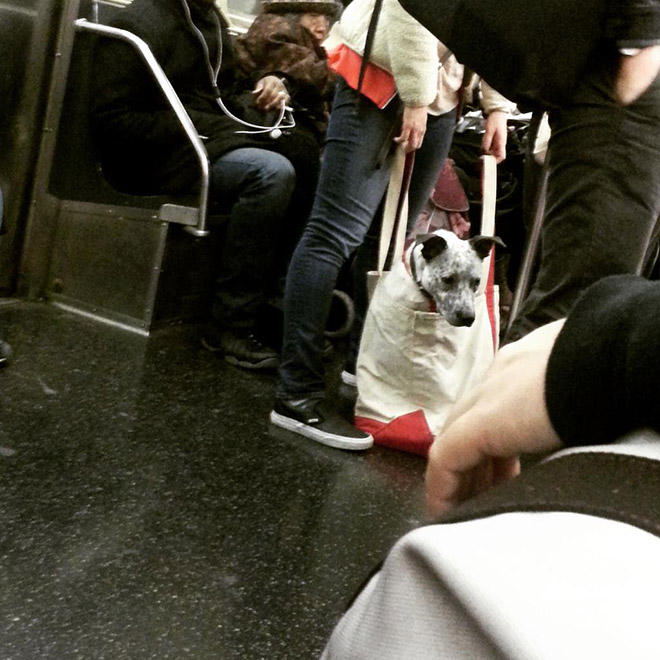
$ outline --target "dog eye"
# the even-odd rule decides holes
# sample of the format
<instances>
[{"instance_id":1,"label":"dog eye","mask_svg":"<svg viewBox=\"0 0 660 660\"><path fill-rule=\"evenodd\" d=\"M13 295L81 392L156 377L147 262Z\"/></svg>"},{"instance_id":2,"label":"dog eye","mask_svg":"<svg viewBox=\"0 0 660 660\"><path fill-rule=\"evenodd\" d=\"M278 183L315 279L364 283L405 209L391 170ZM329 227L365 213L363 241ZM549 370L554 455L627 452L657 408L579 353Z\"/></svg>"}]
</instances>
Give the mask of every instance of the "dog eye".
<instances>
[{"instance_id":1,"label":"dog eye","mask_svg":"<svg viewBox=\"0 0 660 660\"><path fill-rule=\"evenodd\" d=\"M471 285L473 289L474 290L478 289L478 288L480 284L480 279L478 278L476 278L471 281Z\"/></svg>"},{"instance_id":2,"label":"dog eye","mask_svg":"<svg viewBox=\"0 0 660 660\"><path fill-rule=\"evenodd\" d=\"M443 284L447 286L454 286L456 282L456 278L452 276L447 276L441 278Z\"/></svg>"}]
</instances>

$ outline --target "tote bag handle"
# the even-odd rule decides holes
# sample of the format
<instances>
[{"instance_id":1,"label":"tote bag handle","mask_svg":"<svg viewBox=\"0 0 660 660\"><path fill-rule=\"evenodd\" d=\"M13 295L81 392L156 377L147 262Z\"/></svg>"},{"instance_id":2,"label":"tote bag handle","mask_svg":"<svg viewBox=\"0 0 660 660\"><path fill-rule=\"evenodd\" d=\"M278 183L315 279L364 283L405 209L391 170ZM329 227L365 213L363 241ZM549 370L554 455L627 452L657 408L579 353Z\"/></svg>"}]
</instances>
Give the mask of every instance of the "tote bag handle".
<instances>
[{"instance_id":1,"label":"tote bag handle","mask_svg":"<svg viewBox=\"0 0 660 660\"><path fill-rule=\"evenodd\" d=\"M486 236L494 236L495 232L495 218L497 187L497 166L495 157L490 155L485 155L480 158L482 165L482 196L483 200L482 207L481 230L481 235ZM477 292L479 294L483 294L488 283L493 253L493 249L491 249L489 256L483 260L481 282Z\"/></svg>"}]
</instances>

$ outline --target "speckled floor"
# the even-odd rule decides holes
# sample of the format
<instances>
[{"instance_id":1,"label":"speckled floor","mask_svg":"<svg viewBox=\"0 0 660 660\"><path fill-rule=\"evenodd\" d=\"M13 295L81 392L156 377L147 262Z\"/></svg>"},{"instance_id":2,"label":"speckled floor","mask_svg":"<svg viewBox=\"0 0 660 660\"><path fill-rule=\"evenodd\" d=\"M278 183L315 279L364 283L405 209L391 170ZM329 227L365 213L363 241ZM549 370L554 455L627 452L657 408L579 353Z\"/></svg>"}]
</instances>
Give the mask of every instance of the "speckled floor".
<instances>
[{"instance_id":1,"label":"speckled floor","mask_svg":"<svg viewBox=\"0 0 660 660\"><path fill-rule=\"evenodd\" d=\"M423 460L378 448L359 456L327 448L267 427L274 376L244 373L199 347L197 327L181 326L158 331L149 339L72 315L46 304L5 301L0 306L0 335L14 346L14 361L0 372L0 660L148 659L293 660L315 658L357 585L400 535L424 520L422 501Z\"/></svg>"}]
</instances>

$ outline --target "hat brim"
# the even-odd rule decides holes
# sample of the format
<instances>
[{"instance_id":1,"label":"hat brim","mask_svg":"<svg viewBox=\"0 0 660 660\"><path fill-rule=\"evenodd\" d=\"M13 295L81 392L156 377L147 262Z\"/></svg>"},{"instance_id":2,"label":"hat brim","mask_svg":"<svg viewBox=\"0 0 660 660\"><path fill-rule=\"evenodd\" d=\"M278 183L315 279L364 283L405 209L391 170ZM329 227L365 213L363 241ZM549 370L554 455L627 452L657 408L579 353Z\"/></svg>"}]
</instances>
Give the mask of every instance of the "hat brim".
<instances>
[{"instance_id":1,"label":"hat brim","mask_svg":"<svg viewBox=\"0 0 660 660\"><path fill-rule=\"evenodd\" d=\"M308 2L302 1L288 1L265 2L263 4L263 11L266 13L304 13L325 14L332 18L336 18L339 14L340 10L340 5L336 2L332 1L324 2L316 2L312 1Z\"/></svg>"}]
</instances>

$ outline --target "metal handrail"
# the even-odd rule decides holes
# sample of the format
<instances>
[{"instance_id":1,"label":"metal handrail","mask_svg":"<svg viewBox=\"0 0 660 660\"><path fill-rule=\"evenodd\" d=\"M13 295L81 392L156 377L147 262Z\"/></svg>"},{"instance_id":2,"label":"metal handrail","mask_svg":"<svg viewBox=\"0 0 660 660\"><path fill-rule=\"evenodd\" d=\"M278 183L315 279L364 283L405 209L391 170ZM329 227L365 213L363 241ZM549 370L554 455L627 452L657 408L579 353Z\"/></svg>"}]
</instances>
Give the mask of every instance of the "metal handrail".
<instances>
[{"instance_id":1,"label":"metal handrail","mask_svg":"<svg viewBox=\"0 0 660 660\"><path fill-rule=\"evenodd\" d=\"M209 193L210 169L208 155L193 123L169 80L146 42L136 35L128 31L97 23L92 23L85 19L79 19L74 22L77 30L90 32L119 39L134 46L146 64L154 79L160 87L186 134L198 158L201 171L201 179L197 226L185 226L185 230L196 236L206 236L209 232L207 228L207 213Z\"/></svg>"},{"instance_id":2,"label":"metal handrail","mask_svg":"<svg viewBox=\"0 0 660 660\"><path fill-rule=\"evenodd\" d=\"M543 166L537 188L534 220L526 244L516 284L506 329L508 331L519 313L523 303L529 292L532 282L532 278L540 244L546 201L546 195L549 172L547 166Z\"/></svg>"}]
</instances>

